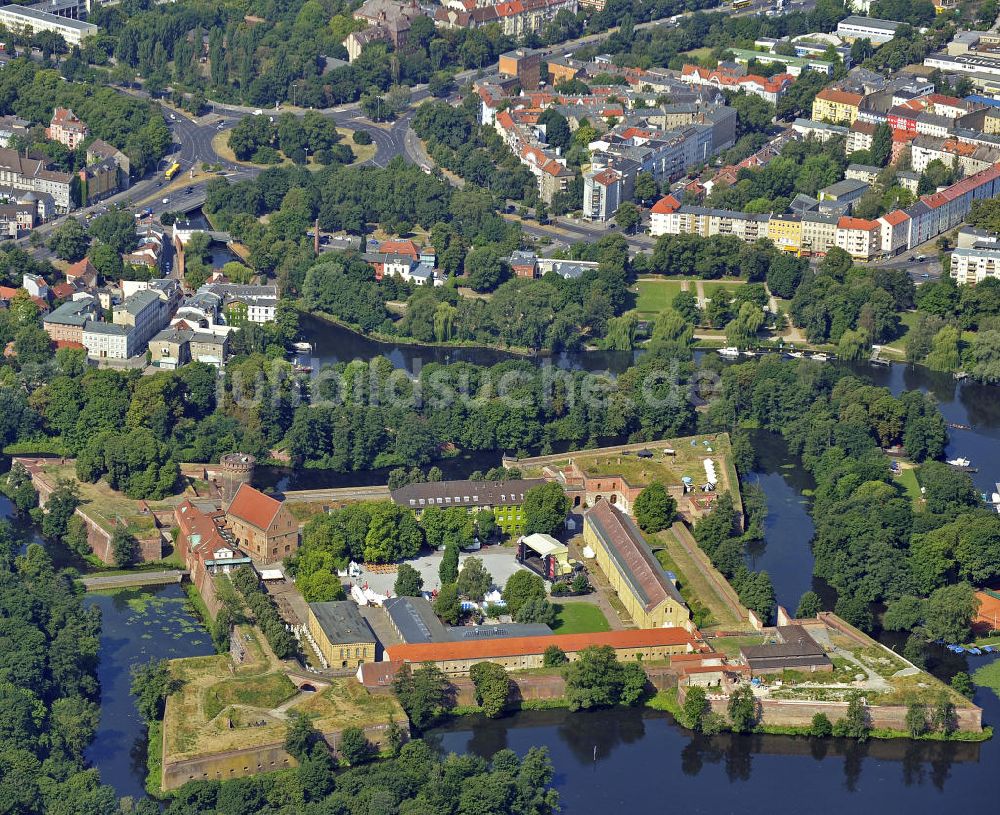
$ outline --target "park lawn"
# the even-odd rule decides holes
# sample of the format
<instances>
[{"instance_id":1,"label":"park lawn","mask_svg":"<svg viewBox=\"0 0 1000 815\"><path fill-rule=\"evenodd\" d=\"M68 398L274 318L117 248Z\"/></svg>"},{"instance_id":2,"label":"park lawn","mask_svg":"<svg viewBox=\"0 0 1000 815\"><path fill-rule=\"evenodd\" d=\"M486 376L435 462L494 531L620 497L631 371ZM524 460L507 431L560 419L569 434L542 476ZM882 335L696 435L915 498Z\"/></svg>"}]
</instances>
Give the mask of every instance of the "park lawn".
<instances>
[{"instance_id":1,"label":"park lawn","mask_svg":"<svg viewBox=\"0 0 1000 815\"><path fill-rule=\"evenodd\" d=\"M554 608L556 612L556 621L553 627L554 632L558 634L570 634L604 632L612 630L610 625L600 608L587 602L567 602L554 604Z\"/></svg>"},{"instance_id":2,"label":"park lawn","mask_svg":"<svg viewBox=\"0 0 1000 815\"><path fill-rule=\"evenodd\" d=\"M908 332L915 326L919 316L918 312L914 311L909 311L900 314L901 328L901 336L885 346L901 353L905 353Z\"/></svg>"},{"instance_id":3,"label":"park lawn","mask_svg":"<svg viewBox=\"0 0 1000 815\"><path fill-rule=\"evenodd\" d=\"M717 281L706 281L703 285L704 295L709 301L713 297L715 293L721 289L727 290L732 297L737 287L744 284L745 281L737 279L726 279Z\"/></svg>"},{"instance_id":4,"label":"park lawn","mask_svg":"<svg viewBox=\"0 0 1000 815\"><path fill-rule=\"evenodd\" d=\"M691 611L692 619L697 627L701 630L715 626L717 622L710 610L689 587L689 583L685 574L672 558L667 550L662 549L653 553L665 571L673 573L678 582L678 590Z\"/></svg>"},{"instance_id":5,"label":"park lawn","mask_svg":"<svg viewBox=\"0 0 1000 815\"><path fill-rule=\"evenodd\" d=\"M673 532L669 529L657 534L654 544L666 547L655 554L665 570L673 571L679 582L679 591L691 609L693 616L703 608L707 610L699 624L703 629L718 626L730 630L741 627L741 621L735 617L731 609L700 570L698 565L682 546Z\"/></svg>"},{"instance_id":6,"label":"park lawn","mask_svg":"<svg viewBox=\"0 0 1000 815\"><path fill-rule=\"evenodd\" d=\"M637 284L636 310L641 314L650 315L657 315L671 306L673 299L682 290L683 282L674 280L640 280Z\"/></svg>"},{"instance_id":7,"label":"park lawn","mask_svg":"<svg viewBox=\"0 0 1000 815\"><path fill-rule=\"evenodd\" d=\"M700 63L701 60L711 58L713 48L707 47L703 47L694 49L683 53L690 61L697 61Z\"/></svg>"},{"instance_id":8,"label":"park lawn","mask_svg":"<svg viewBox=\"0 0 1000 815\"><path fill-rule=\"evenodd\" d=\"M915 468L903 468L897 479L904 488L907 494L915 506L919 504L921 497L920 486L917 477Z\"/></svg>"}]
</instances>

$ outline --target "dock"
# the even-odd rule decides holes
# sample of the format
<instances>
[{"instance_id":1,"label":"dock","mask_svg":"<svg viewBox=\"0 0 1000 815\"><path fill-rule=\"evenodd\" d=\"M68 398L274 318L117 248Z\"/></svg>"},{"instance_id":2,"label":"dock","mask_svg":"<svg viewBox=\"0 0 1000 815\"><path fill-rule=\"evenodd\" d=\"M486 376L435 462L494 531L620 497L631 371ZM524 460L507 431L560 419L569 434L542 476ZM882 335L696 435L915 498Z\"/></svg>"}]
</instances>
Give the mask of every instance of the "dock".
<instances>
[{"instance_id":1,"label":"dock","mask_svg":"<svg viewBox=\"0 0 1000 815\"><path fill-rule=\"evenodd\" d=\"M869 359L869 363L878 366L887 367L891 367L892 362L891 361L880 356L881 348L873 348L871 355Z\"/></svg>"}]
</instances>

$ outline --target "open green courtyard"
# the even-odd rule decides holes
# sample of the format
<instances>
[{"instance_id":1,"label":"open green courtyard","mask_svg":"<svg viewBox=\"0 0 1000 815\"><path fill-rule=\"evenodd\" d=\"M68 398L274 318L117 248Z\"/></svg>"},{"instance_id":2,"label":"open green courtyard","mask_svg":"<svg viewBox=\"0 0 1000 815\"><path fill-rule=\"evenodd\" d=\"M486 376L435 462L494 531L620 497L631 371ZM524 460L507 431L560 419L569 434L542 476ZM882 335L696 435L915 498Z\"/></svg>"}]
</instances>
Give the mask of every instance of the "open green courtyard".
<instances>
[{"instance_id":1,"label":"open green courtyard","mask_svg":"<svg viewBox=\"0 0 1000 815\"><path fill-rule=\"evenodd\" d=\"M556 622L553 627L554 634L570 634L604 632L612 630L609 623L600 608L587 602L574 601L555 604Z\"/></svg>"}]
</instances>

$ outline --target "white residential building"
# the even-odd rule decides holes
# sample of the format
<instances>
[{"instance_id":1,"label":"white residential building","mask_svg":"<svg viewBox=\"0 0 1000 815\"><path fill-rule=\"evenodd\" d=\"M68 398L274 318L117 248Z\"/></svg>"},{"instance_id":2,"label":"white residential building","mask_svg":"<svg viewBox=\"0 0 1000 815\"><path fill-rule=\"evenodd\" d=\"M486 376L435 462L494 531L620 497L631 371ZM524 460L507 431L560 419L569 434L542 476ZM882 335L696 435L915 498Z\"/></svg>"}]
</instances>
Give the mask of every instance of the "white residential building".
<instances>
[{"instance_id":1,"label":"white residential building","mask_svg":"<svg viewBox=\"0 0 1000 815\"><path fill-rule=\"evenodd\" d=\"M895 34L901 23L894 21L852 15L840 21L835 34L843 40L850 42L861 39L866 39L876 45L888 42L894 38Z\"/></svg>"},{"instance_id":2,"label":"white residential building","mask_svg":"<svg viewBox=\"0 0 1000 815\"><path fill-rule=\"evenodd\" d=\"M956 248L951 255L951 264L950 275L959 285L976 284L987 278L1000 278L1000 247L995 245L989 246L977 245L970 248Z\"/></svg>"}]
</instances>

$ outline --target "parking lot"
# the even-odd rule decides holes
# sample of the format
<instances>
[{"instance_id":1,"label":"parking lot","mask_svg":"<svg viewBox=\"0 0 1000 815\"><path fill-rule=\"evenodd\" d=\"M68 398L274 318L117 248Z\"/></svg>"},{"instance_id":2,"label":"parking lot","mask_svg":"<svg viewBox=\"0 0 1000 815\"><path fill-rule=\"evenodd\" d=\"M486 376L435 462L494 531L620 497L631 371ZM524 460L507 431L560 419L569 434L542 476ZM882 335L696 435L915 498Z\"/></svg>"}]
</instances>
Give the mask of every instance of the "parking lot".
<instances>
[{"instance_id":1,"label":"parking lot","mask_svg":"<svg viewBox=\"0 0 1000 815\"><path fill-rule=\"evenodd\" d=\"M482 549L478 552L460 553L460 565L467 558L472 556L481 558L492 577L496 587L502 589L508 579L514 572L524 569L515 559L516 549L512 546L491 546ZM420 573L424 580L423 589L427 591L433 591L440 588L439 568L443 553L435 552L406 562ZM373 572L363 568L361 577L354 581L357 585L364 586L381 595L394 594L393 589L397 571Z\"/></svg>"}]
</instances>

